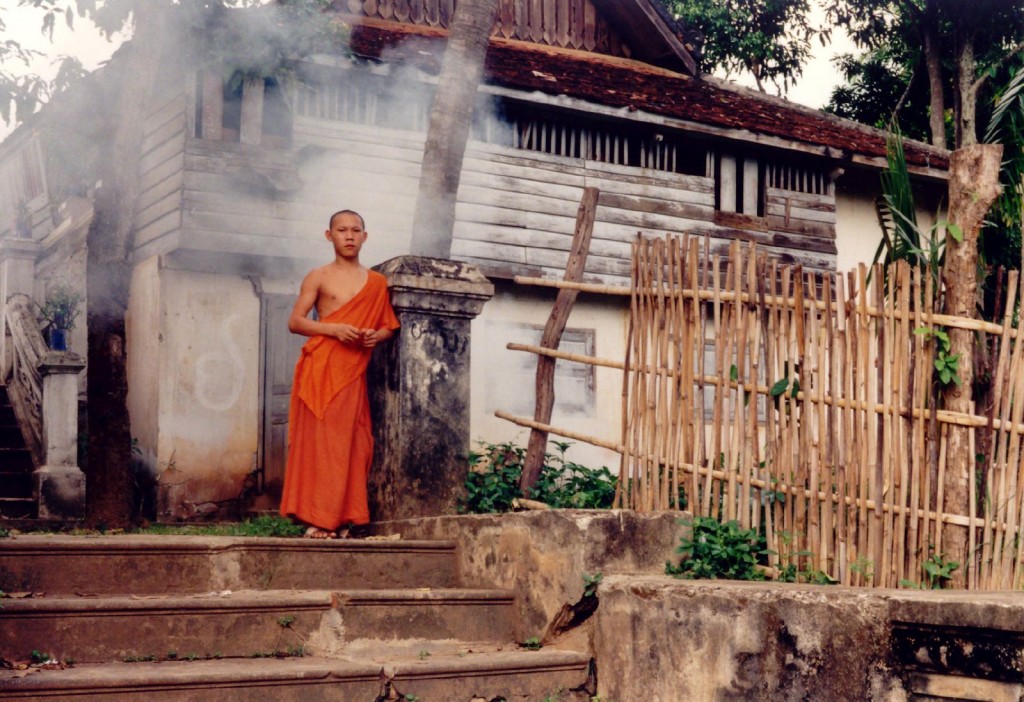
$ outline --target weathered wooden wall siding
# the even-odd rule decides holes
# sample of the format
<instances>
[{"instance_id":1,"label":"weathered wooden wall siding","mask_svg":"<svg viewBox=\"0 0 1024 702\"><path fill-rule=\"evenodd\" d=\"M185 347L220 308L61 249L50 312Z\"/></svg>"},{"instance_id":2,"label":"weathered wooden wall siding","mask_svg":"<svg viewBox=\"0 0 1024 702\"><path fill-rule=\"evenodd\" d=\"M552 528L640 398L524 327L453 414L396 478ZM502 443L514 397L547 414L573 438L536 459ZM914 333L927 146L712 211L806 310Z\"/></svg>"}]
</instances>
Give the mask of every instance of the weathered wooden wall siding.
<instances>
[{"instance_id":1,"label":"weathered wooden wall siding","mask_svg":"<svg viewBox=\"0 0 1024 702\"><path fill-rule=\"evenodd\" d=\"M768 192L768 224L779 228L771 231L715 225L713 179L652 171L590 161L518 152L502 147L474 144L467 155L459 194L453 256L476 263L492 274L509 275L521 273L559 276L564 268L574 227L576 209L585 184L602 189L586 273L590 280L623 283L629 272L629 246L638 231L656 236L668 233L712 236L711 251L724 255L733 239L756 242L767 254L817 270L835 270L834 209L830 196L817 196L773 189Z\"/></svg>"},{"instance_id":2,"label":"weathered wooden wall siding","mask_svg":"<svg viewBox=\"0 0 1024 702\"><path fill-rule=\"evenodd\" d=\"M593 185L602 190L586 274L591 281L623 283L629 276L630 243L638 231L655 237L668 233L712 236L712 252L725 254L732 239L753 241L771 255L818 270L835 269L834 208L830 197L773 189L768 192L767 219L786 231L761 231L755 228L715 224L713 179L655 171L516 150L472 141L466 156L458 199L452 257L480 265L488 274L507 277L517 274L559 276L566 264L578 205L584 186ZM190 139L185 160L183 245L194 250L298 259L322 256L318 240L330 212L347 206L363 213L370 233L365 259L372 264L408 252L423 146L423 134L303 117L294 123L294 142L307 157L298 164L289 164L287 152L272 153L243 145ZM293 170L302 187L271 196L259 182L276 167Z\"/></svg>"},{"instance_id":3,"label":"weathered wooden wall siding","mask_svg":"<svg viewBox=\"0 0 1024 702\"><path fill-rule=\"evenodd\" d=\"M177 93L160 105L149 115L144 126L143 154L140 164L141 185L136 216L135 246L138 252L150 252L160 245L163 238L171 239L180 231L182 223L182 196L184 183L186 130L187 122L186 116L187 100L183 94ZM171 246L170 242L162 242L164 246Z\"/></svg>"},{"instance_id":4,"label":"weathered wooden wall siding","mask_svg":"<svg viewBox=\"0 0 1024 702\"><path fill-rule=\"evenodd\" d=\"M243 257L303 258L303 248L309 233L308 224L311 219L309 204L295 198L298 179L290 152L263 149L257 146L195 139L189 139L185 160L182 247L194 252L212 252L232 254Z\"/></svg>"},{"instance_id":5,"label":"weathered wooden wall siding","mask_svg":"<svg viewBox=\"0 0 1024 702\"><path fill-rule=\"evenodd\" d=\"M472 261L494 275L523 273L560 276L567 260L579 201L585 186L599 187L601 194L587 266L588 279L620 282L629 275L630 244L639 229L651 233L691 230L706 224L714 215L713 182L707 178L649 171L639 175L637 169L578 159L529 154L491 145L473 144L466 158L458 200L453 257Z\"/></svg>"},{"instance_id":6,"label":"weathered wooden wall siding","mask_svg":"<svg viewBox=\"0 0 1024 702\"><path fill-rule=\"evenodd\" d=\"M492 35L496 36L619 56L631 56L631 51L611 25L601 17L591 0L500 0ZM448 28L453 12L455 0L347 0L344 4L345 9L353 14L435 27Z\"/></svg>"}]
</instances>

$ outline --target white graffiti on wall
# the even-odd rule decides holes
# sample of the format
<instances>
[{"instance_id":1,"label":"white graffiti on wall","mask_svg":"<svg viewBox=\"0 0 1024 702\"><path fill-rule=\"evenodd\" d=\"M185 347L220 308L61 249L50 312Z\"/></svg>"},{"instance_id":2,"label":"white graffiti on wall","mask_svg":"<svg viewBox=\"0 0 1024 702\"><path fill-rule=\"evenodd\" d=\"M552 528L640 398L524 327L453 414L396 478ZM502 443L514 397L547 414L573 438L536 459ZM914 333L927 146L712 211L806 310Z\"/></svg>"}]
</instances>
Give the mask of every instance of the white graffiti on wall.
<instances>
[{"instance_id":1,"label":"white graffiti on wall","mask_svg":"<svg viewBox=\"0 0 1024 702\"><path fill-rule=\"evenodd\" d=\"M212 411L223 412L235 406L241 395L243 388L245 365L241 350L231 330L233 324L241 318L238 314L233 314L224 321L220 331L221 345L217 348L207 351L197 358L195 368L195 397L203 407Z\"/></svg>"}]
</instances>

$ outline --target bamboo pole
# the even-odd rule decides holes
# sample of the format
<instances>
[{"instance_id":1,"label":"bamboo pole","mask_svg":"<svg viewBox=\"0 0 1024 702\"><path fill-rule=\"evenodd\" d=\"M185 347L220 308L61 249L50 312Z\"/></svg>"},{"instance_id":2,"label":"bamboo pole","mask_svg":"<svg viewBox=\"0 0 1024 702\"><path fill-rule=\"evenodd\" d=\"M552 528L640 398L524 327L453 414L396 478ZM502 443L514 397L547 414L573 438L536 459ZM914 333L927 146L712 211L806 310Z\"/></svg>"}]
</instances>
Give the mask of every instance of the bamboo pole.
<instances>
[{"instance_id":1,"label":"bamboo pole","mask_svg":"<svg viewBox=\"0 0 1024 702\"><path fill-rule=\"evenodd\" d=\"M514 280L518 284L576 290L595 294L628 296L632 293L629 286L588 283L571 283L559 280L524 276L515 276ZM970 331L997 334L1003 332L1000 324L967 317L962 317L938 313L933 313L931 320L931 324ZM698 291L683 291L675 293L684 297L696 298L706 301L713 299L713 292L706 290ZM803 305L813 305L824 311L827 307L835 314L834 304L818 300L804 300ZM885 309L870 305L865 308L864 313L872 317L880 317L885 315ZM794 298L782 299L769 298L766 302L770 304L794 304ZM733 302L732 293L722 294L722 301ZM1020 331L1014 330L1010 337L1015 339ZM740 302L751 303L745 296Z\"/></svg>"}]
</instances>

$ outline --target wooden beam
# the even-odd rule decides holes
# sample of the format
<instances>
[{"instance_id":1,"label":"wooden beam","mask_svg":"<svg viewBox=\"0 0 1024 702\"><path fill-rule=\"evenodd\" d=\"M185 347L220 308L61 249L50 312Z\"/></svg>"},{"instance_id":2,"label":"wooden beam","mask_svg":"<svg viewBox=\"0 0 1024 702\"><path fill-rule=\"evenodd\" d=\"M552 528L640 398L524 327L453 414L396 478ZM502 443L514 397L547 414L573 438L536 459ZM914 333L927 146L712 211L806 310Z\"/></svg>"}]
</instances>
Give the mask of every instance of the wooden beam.
<instances>
[{"instance_id":1,"label":"wooden beam","mask_svg":"<svg viewBox=\"0 0 1024 702\"><path fill-rule=\"evenodd\" d=\"M590 243L600 191L596 188L586 187L578 210L572 248L566 268L564 280L574 282L582 280ZM543 425L550 422L554 403L554 381L555 359L540 355L537 360L535 420ZM541 339L541 347L554 349L558 346L578 291L562 288L556 296L556 300ZM548 434L544 430L532 429L530 436L520 482L520 490L524 496L529 497L529 492L537 481L543 466Z\"/></svg>"}]
</instances>

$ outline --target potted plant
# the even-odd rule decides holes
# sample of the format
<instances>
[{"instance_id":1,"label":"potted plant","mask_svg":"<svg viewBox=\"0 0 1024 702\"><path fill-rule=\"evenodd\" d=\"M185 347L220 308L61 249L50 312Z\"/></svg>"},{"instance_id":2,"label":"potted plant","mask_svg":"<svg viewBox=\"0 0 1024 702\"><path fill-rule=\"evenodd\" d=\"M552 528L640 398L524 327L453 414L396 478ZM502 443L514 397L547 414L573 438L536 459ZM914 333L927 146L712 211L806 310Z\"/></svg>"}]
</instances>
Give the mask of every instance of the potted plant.
<instances>
[{"instance_id":1,"label":"potted plant","mask_svg":"<svg viewBox=\"0 0 1024 702\"><path fill-rule=\"evenodd\" d=\"M52 288L46 298L45 302L40 308L40 319L48 324L49 344L52 351L67 351L67 332L73 330L82 300L81 295L65 283L59 283Z\"/></svg>"}]
</instances>

